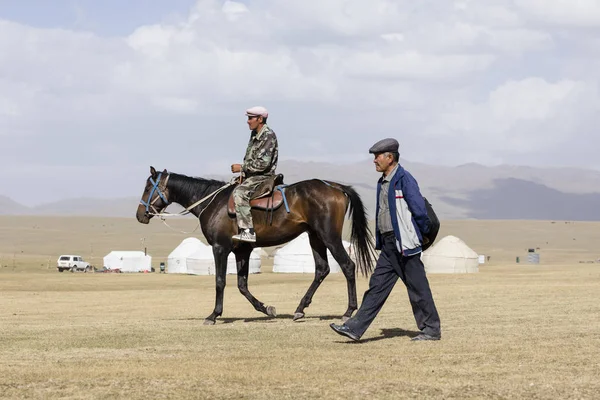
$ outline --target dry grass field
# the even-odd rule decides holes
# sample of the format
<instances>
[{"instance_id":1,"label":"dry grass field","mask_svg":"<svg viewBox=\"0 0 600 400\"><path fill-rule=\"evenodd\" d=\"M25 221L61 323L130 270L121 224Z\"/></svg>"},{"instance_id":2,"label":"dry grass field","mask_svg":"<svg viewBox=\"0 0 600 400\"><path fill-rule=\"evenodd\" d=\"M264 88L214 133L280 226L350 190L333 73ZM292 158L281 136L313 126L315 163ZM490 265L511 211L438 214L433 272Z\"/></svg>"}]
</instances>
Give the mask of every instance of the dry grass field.
<instances>
[{"instance_id":1,"label":"dry grass field","mask_svg":"<svg viewBox=\"0 0 600 400\"><path fill-rule=\"evenodd\" d=\"M313 277L299 274L271 274L270 259L263 259L263 274L250 276L250 288L261 301L276 306L280 316L271 319L257 313L237 291L234 275L228 275L224 314L215 327L201 325L214 306L214 277L159 274L59 274L54 267L60 253L80 254L100 267L102 257L111 250L139 250L146 246L155 266L187 235L173 231L156 221L145 227L133 219L24 217L0 217L0 398L73 399L161 399L197 398L216 399L330 399L471 398L600 399L600 263L591 263L600 257L600 223L533 221L445 221L440 236L456 234L479 253L492 257L475 275L431 274L429 278L442 320L443 338L438 342L410 342L416 330L403 284L399 283L362 342L354 344L333 333L327 324L338 321L346 306L346 285L342 274L331 274L319 289L304 321L292 323L291 316ZM515 257L525 259L528 248L539 248L541 265L516 264ZM177 229L192 230L196 223L188 219L172 223ZM367 285L367 280L358 278L359 301Z\"/></svg>"}]
</instances>

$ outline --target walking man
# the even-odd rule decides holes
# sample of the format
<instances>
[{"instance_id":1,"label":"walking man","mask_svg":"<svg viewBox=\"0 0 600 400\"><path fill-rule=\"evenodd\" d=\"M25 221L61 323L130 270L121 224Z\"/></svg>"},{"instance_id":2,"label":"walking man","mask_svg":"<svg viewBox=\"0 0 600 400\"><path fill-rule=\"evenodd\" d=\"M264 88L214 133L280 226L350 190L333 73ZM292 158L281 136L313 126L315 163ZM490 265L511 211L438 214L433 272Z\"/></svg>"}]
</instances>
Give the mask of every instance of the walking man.
<instances>
[{"instance_id":1,"label":"walking man","mask_svg":"<svg viewBox=\"0 0 600 400\"><path fill-rule=\"evenodd\" d=\"M406 287L416 323L421 333L412 339L413 341L432 340L439 340L441 336L440 320L420 256L422 251L423 235L428 233L430 223L424 200L414 177L399 164L398 142L394 139L388 138L378 142L368 151L374 155L374 161L377 171L383 174L378 182L377 191L376 220L376 249L382 250L360 307L355 316L341 325L331 324L331 328L336 332L357 342L368 328L380 311L398 279L402 280Z\"/></svg>"}]
</instances>

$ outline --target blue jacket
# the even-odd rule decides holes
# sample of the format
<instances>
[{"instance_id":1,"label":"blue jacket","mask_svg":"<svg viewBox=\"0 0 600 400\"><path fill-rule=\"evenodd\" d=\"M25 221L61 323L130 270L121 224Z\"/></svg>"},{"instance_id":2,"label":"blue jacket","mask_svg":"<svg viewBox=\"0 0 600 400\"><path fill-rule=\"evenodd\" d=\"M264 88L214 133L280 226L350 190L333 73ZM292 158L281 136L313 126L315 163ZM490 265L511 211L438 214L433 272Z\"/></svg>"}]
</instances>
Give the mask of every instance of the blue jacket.
<instances>
[{"instance_id":1,"label":"blue jacket","mask_svg":"<svg viewBox=\"0 0 600 400\"><path fill-rule=\"evenodd\" d=\"M399 164L396 172L389 183L388 199L390 215L393 228L396 239L396 245L399 252L405 256L409 256L417 254L421 252L422 239L423 235L429 233L430 222L424 200L420 192L418 184L413 176L401 166ZM378 225L379 199L383 177L378 180L377 191L376 218L376 249L381 250L382 246L382 240Z\"/></svg>"}]
</instances>

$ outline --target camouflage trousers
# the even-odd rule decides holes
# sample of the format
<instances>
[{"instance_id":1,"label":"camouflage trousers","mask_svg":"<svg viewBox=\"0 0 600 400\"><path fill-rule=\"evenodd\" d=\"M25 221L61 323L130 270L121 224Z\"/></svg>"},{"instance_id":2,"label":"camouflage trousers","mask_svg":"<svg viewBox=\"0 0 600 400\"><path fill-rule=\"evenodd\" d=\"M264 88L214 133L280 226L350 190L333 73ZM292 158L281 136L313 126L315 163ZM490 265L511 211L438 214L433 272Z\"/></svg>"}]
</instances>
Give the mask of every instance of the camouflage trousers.
<instances>
[{"instance_id":1,"label":"camouflage trousers","mask_svg":"<svg viewBox=\"0 0 600 400\"><path fill-rule=\"evenodd\" d=\"M236 215L238 227L242 229L254 228L251 212L250 201L255 195L259 195L262 193L256 193L257 191L269 177L267 176L254 176L246 179L234 189L233 194Z\"/></svg>"}]
</instances>

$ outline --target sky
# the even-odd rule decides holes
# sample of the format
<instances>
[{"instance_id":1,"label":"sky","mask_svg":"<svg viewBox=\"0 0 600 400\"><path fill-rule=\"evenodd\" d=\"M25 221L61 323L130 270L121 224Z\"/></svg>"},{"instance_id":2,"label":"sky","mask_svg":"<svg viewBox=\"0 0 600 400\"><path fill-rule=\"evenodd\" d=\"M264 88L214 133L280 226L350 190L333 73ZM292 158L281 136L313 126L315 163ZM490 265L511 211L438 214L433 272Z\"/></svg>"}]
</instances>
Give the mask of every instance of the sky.
<instances>
[{"instance_id":1,"label":"sky","mask_svg":"<svg viewBox=\"0 0 600 400\"><path fill-rule=\"evenodd\" d=\"M308 0L298 1L264 0L227 1L219 0L102 0L0 0L0 167L4 171L0 193L28 206L70 197L115 197L141 195L150 166L195 176L229 173L229 166L242 160L249 134L243 110L259 104L270 109L269 124L278 135L280 159L323 161L338 164L370 161L368 147L384 137L394 137L399 141L401 156L409 161L453 166L468 163L600 169L600 137L594 127L600 124L600 3L596 0L421 0Z\"/></svg>"}]
</instances>

